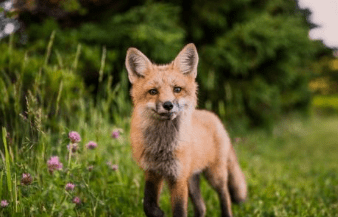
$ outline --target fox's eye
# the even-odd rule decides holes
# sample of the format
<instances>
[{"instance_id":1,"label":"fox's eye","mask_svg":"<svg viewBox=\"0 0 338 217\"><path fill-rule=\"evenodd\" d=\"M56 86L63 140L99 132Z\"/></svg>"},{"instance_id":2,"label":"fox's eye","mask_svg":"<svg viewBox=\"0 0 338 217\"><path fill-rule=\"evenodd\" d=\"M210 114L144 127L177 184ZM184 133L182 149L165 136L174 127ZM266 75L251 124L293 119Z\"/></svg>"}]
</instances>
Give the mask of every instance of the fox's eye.
<instances>
[{"instance_id":1,"label":"fox's eye","mask_svg":"<svg viewBox=\"0 0 338 217\"><path fill-rule=\"evenodd\" d=\"M150 91L149 89L149 94L154 95L156 95L158 93L157 89L151 89Z\"/></svg>"},{"instance_id":2,"label":"fox's eye","mask_svg":"<svg viewBox=\"0 0 338 217\"><path fill-rule=\"evenodd\" d=\"M181 87L174 87L174 92L177 93L181 92Z\"/></svg>"}]
</instances>

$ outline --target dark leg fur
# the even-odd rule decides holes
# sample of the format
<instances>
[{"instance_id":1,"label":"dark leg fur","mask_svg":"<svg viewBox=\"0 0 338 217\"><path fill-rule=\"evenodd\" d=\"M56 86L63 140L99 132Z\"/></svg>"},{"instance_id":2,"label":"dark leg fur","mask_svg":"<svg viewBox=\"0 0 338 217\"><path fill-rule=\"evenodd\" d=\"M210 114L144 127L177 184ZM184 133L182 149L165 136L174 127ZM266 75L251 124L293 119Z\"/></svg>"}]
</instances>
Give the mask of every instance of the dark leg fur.
<instances>
[{"instance_id":1,"label":"dark leg fur","mask_svg":"<svg viewBox=\"0 0 338 217\"><path fill-rule=\"evenodd\" d=\"M232 217L231 205L231 201L230 194L227 188L227 186L221 188L217 191L219 196L221 208L222 217Z\"/></svg>"},{"instance_id":2,"label":"dark leg fur","mask_svg":"<svg viewBox=\"0 0 338 217\"><path fill-rule=\"evenodd\" d=\"M215 168L208 168L204 173L207 179L212 186L217 192L220 200L221 212L221 216L224 217L232 217L231 205L231 201L230 194L228 188L228 174L226 170L227 169L221 169L216 166Z\"/></svg>"},{"instance_id":3,"label":"dark leg fur","mask_svg":"<svg viewBox=\"0 0 338 217\"><path fill-rule=\"evenodd\" d=\"M173 214L173 217L187 217L188 194L188 180L184 179L180 179L182 180L168 180L169 187L171 194L171 202Z\"/></svg>"},{"instance_id":4,"label":"dark leg fur","mask_svg":"<svg viewBox=\"0 0 338 217\"><path fill-rule=\"evenodd\" d=\"M143 202L144 211L147 217L163 217L164 215L163 211L160 209L158 205L160 193L162 185L162 178L153 174L148 173L146 182L145 186L144 203Z\"/></svg>"},{"instance_id":5,"label":"dark leg fur","mask_svg":"<svg viewBox=\"0 0 338 217\"><path fill-rule=\"evenodd\" d=\"M202 197L201 194L199 186L200 180L200 176L199 174L195 174L190 178L189 183L189 196L194 206L194 216L197 217L201 217L205 216L206 208Z\"/></svg>"},{"instance_id":6,"label":"dark leg fur","mask_svg":"<svg viewBox=\"0 0 338 217\"><path fill-rule=\"evenodd\" d=\"M184 209L184 202L182 201L178 201L176 202L178 203L174 204L173 211L173 217L181 217L185 215L186 215L186 213Z\"/></svg>"}]
</instances>

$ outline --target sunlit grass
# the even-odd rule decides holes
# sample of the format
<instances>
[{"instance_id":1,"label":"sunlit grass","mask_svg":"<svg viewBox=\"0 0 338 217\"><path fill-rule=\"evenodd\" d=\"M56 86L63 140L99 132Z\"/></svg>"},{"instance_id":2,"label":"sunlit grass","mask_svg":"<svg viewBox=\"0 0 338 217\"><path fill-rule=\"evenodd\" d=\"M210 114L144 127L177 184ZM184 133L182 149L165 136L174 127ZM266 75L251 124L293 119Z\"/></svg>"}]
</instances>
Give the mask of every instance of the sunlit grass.
<instances>
[{"instance_id":1,"label":"sunlit grass","mask_svg":"<svg viewBox=\"0 0 338 217\"><path fill-rule=\"evenodd\" d=\"M317 109L323 109L335 111L337 112L338 110L338 95L315 95L312 102L313 107Z\"/></svg>"}]
</instances>

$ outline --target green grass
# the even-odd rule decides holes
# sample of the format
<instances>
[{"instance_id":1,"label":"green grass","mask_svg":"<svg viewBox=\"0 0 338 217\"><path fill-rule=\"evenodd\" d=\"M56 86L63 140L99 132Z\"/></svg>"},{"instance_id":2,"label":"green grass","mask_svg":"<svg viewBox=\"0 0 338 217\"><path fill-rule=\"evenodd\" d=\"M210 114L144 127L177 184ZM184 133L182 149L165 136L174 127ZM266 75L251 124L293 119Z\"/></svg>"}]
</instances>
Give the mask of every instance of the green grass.
<instances>
[{"instance_id":1,"label":"green grass","mask_svg":"<svg viewBox=\"0 0 338 217\"><path fill-rule=\"evenodd\" d=\"M67 166L67 136L65 131L57 140L56 144L44 143L50 147L48 152L39 151L18 157L9 154L12 174L5 172L1 174L2 186L1 199L7 199L10 203L9 207L0 209L3 215L14 216L17 212L22 216L75 216L143 216L142 203L144 181L142 172L135 164L131 158L131 152L128 140L128 132L124 133L119 139L113 139L110 135L113 126L103 125L99 128L83 125L78 127L82 137L80 152L72 157L70 167ZM305 124L294 120L287 120L275 129L274 136L268 138L263 132L253 132L239 142L235 146L249 186L249 199L243 205L233 205L234 216L335 216L338 211L338 178L337 173L338 135L337 130L338 118L315 118ZM207 216L219 216L219 203L216 195L203 178L202 185L202 192L207 208ZM51 155L57 155L63 163L63 170L55 172L52 176L48 171L47 161ZM170 217L169 192L165 186L161 199L161 207ZM27 186L19 185L22 172L29 172L33 177L33 183ZM87 150L83 145L90 140L98 141L98 148L94 150ZM64 188L67 182L76 183L75 192L67 192ZM115 172L105 163L109 161L120 166ZM81 205L72 204L72 198L78 195L82 201ZM6 178L9 174L14 186L8 186ZM6 161L2 162L6 170L9 164L5 153ZM86 167L90 165L95 165L93 171L89 172ZM193 216L191 204L189 204L189 216Z\"/></svg>"},{"instance_id":2,"label":"green grass","mask_svg":"<svg viewBox=\"0 0 338 217\"><path fill-rule=\"evenodd\" d=\"M27 51L17 49L11 44L1 44L0 67L0 122L2 126L0 146L1 155L0 164L0 200L7 200L10 206L0 209L0 216L144 216L142 205L144 183L143 174L132 159L129 138L130 104L125 101L128 93L126 87L127 75L118 86L112 87L112 78L104 68L106 49L102 51L101 65L98 69L100 86L97 95L92 99L85 89L79 75L76 70L76 66L81 59L81 45L73 53L73 62L68 62L53 49L53 34L43 58L39 58ZM262 131L254 131L249 133L234 145L249 185L249 200L240 206L233 205L234 216L335 216L338 211L338 160L338 117L331 117L315 117L310 121L302 122L294 118L287 118L268 136ZM207 216L219 216L220 212L217 195L202 178L202 192L207 208ZM68 135L69 131L78 131L83 139L79 144L79 149L71 158L67 149L69 142ZM47 163L51 156L58 156L63 164L63 169L50 174L48 170ZM170 194L165 186L160 202L161 207L170 217ZM30 173L34 181L29 185L21 184L22 173ZM122 128L124 132L118 139L111 138L111 131L116 128ZM89 151L85 146L88 141L96 141L99 147ZM70 192L65 190L65 186L69 181L76 185L75 190ZM54 54L59 58L55 65L48 61ZM79 197L82 201L80 205L72 203L73 197ZM118 170L112 170L107 162L118 165ZM193 216L191 203L189 209L189 216ZM93 171L87 170L93 164Z\"/></svg>"},{"instance_id":3,"label":"green grass","mask_svg":"<svg viewBox=\"0 0 338 217\"><path fill-rule=\"evenodd\" d=\"M235 213L240 216L335 216L338 212L338 177L337 173L338 163L337 159L338 153L338 119L333 117L325 118L321 118L315 117L313 120L305 123L293 120L287 120L277 127L272 138L267 138L263 135L254 133L249 136L245 142L237 145L237 150L246 174L249 185L250 199L244 206L235 208Z\"/></svg>"}]
</instances>

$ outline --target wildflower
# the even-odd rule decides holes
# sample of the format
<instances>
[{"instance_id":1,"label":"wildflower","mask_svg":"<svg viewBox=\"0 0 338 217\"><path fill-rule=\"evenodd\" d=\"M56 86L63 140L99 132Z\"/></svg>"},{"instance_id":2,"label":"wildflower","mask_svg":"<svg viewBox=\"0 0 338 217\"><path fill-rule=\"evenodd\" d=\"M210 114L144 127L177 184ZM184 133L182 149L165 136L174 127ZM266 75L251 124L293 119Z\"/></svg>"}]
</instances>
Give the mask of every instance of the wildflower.
<instances>
[{"instance_id":1,"label":"wildflower","mask_svg":"<svg viewBox=\"0 0 338 217\"><path fill-rule=\"evenodd\" d=\"M47 161L49 172L52 173L53 173L54 170L61 170L63 166L63 165L60 161L59 163L59 159L58 156L52 156L48 162Z\"/></svg>"},{"instance_id":2,"label":"wildflower","mask_svg":"<svg viewBox=\"0 0 338 217\"><path fill-rule=\"evenodd\" d=\"M115 129L117 130L113 130L112 135L113 138L115 139L119 138L121 131L120 129Z\"/></svg>"},{"instance_id":3,"label":"wildflower","mask_svg":"<svg viewBox=\"0 0 338 217\"><path fill-rule=\"evenodd\" d=\"M72 201L74 203L78 205L82 202L81 201L79 197L74 197Z\"/></svg>"},{"instance_id":4,"label":"wildflower","mask_svg":"<svg viewBox=\"0 0 338 217\"><path fill-rule=\"evenodd\" d=\"M2 206L3 208L8 206L10 204L6 201L8 200L1 200L0 204L1 208Z\"/></svg>"},{"instance_id":5,"label":"wildflower","mask_svg":"<svg viewBox=\"0 0 338 217\"><path fill-rule=\"evenodd\" d=\"M87 167L88 171L92 171L93 169L93 165L91 165Z\"/></svg>"},{"instance_id":6,"label":"wildflower","mask_svg":"<svg viewBox=\"0 0 338 217\"><path fill-rule=\"evenodd\" d=\"M65 187L65 188L67 191L71 191L74 190L75 186L75 184L71 183L67 183Z\"/></svg>"},{"instance_id":7,"label":"wildflower","mask_svg":"<svg viewBox=\"0 0 338 217\"><path fill-rule=\"evenodd\" d=\"M115 171L118 170L118 165L114 164L113 164L109 161L105 163L111 168L111 169Z\"/></svg>"},{"instance_id":8,"label":"wildflower","mask_svg":"<svg viewBox=\"0 0 338 217\"><path fill-rule=\"evenodd\" d=\"M78 144L76 143L72 143L68 145L67 144L67 148L69 151L70 149L72 153L76 152L78 148Z\"/></svg>"},{"instance_id":9,"label":"wildflower","mask_svg":"<svg viewBox=\"0 0 338 217\"><path fill-rule=\"evenodd\" d=\"M86 146L88 149L95 149L97 147L97 143L96 143L92 141L91 141L87 143Z\"/></svg>"},{"instance_id":10,"label":"wildflower","mask_svg":"<svg viewBox=\"0 0 338 217\"><path fill-rule=\"evenodd\" d=\"M79 133L78 133L75 131L71 131L68 136L69 136L69 140L70 139L72 143L77 143L81 141L81 137L80 137Z\"/></svg>"},{"instance_id":11,"label":"wildflower","mask_svg":"<svg viewBox=\"0 0 338 217\"><path fill-rule=\"evenodd\" d=\"M115 165L111 165L111 169L114 171L118 170L118 165L114 164Z\"/></svg>"},{"instance_id":12,"label":"wildflower","mask_svg":"<svg viewBox=\"0 0 338 217\"><path fill-rule=\"evenodd\" d=\"M21 184L26 185L28 185L32 183L32 178L30 174L28 173L23 173L22 175Z\"/></svg>"}]
</instances>

